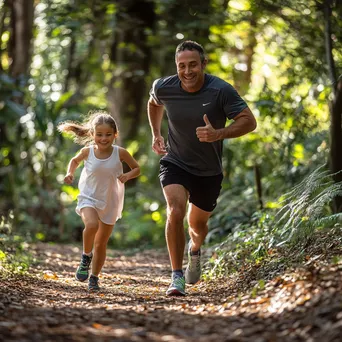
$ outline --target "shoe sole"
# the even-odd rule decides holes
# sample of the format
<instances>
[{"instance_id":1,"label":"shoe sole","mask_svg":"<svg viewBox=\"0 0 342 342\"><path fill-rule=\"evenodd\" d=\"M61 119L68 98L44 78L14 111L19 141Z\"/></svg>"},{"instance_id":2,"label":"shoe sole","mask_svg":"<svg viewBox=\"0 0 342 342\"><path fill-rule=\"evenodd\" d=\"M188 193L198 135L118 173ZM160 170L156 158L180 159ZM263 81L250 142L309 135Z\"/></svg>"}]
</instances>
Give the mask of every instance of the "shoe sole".
<instances>
[{"instance_id":1,"label":"shoe sole","mask_svg":"<svg viewBox=\"0 0 342 342\"><path fill-rule=\"evenodd\" d=\"M188 278L190 278L187 274L187 270L185 273L185 283L188 284L193 285L197 283L201 280L201 273L197 280L193 281L190 281L192 280Z\"/></svg>"},{"instance_id":2,"label":"shoe sole","mask_svg":"<svg viewBox=\"0 0 342 342\"><path fill-rule=\"evenodd\" d=\"M198 281L199 283L201 279L200 278L196 281L189 281L185 276L185 283L189 285L194 285L198 283Z\"/></svg>"},{"instance_id":3,"label":"shoe sole","mask_svg":"<svg viewBox=\"0 0 342 342\"><path fill-rule=\"evenodd\" d=\"M200 282L200 280L199 280L195 282L186 281L186 284L190 285L194 285Z\"/></svg>"},{"instance_id":4,"label":"shoe sole","mask_svg":"<svg viewBox=\"0 0 342 342\"><path fill-rule=\"evenodd\" d=\"M165 294L168 296L186 296L186 294L176 289L174 289L169 291Z\"/></svg>"},{"instance_id":5,"label":"shoe sole","mask_svg":"<svg viewBox=\"0 0 342 342\"><path fill-rule=\"evenodd\" d=\"M85 282L89 277L89 276L83 280L77 278L77 276L75 276L75 279L80 282Z\"/></svg>"}]
</instances>

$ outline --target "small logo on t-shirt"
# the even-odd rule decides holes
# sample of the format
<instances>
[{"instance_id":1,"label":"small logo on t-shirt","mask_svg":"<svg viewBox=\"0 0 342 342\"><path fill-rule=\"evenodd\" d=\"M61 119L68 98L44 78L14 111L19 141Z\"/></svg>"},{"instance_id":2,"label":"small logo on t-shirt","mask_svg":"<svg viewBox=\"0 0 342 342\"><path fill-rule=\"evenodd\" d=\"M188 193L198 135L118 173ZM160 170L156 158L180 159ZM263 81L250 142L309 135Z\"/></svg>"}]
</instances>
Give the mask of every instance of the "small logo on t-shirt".
<instances>
[{"instance_id":1,"label":"small logo on t-shirt","mask_svg":"<svg viewBox=\"0 0 342 342\"><path fill-rule=\"evenodd\" d=\"M202 104L202 106L206 106L210 104L212 102L210 102Z\"/></svg>"}]
</instances>

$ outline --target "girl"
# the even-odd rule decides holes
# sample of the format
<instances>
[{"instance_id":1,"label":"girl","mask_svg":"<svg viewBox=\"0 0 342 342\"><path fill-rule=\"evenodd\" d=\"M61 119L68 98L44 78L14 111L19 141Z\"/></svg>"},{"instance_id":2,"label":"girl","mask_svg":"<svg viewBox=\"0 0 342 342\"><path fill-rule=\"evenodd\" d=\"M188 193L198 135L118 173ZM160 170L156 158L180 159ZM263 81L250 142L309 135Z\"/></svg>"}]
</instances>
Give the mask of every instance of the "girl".
<instances>
[{"instance_id":1,"label":"girl","mask_svg":"<svg viewBox=\"0 0 342 342\"><path fill-rule=\"evenodd\" d=\"M79 144L85 145L76 156L71 159L68 165L67 173L64 179L65 183L70 184L74 181L74 173L83 160L84 165L79 182L79 193L76 211L81 217L84 224L83 237L83 251L81 261L76 272L76 279L83 282L89 278L88 291L99 291L98 277L105 262L107 244L115 223L121 217L124 199L124 183L140 175L140 169L137 162L127 150L114 144L118 131L116 123L112 116L103 111L89 112L88 118L81 124L69 121L64 122L58 125L58 131L63 132L71 132L74 136L74 141ZM130 169L128 173L123 173L122 161L126 163ZM91 276L88 271L92 260Z\"/></svg>"}]
</instances>

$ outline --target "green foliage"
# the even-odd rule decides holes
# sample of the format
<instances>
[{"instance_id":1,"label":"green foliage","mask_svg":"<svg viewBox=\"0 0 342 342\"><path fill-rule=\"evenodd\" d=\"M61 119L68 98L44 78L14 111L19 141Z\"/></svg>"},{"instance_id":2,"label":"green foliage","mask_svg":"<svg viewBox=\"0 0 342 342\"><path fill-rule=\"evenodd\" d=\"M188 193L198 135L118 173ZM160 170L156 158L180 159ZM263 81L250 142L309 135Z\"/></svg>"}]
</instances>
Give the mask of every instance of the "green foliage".
<instances>
[{"instance_id":1,"label":"green foliage","mask_svg":"<svg viewBox=\"0 0 342 342\"><path fill-rule=\"evenodd\" d=\"M241 225L236 225L226 239L214 248L214 253L206 265L205 278L209 278L227 275L236 272L248 264L256 265L262 262L275 253L278 248L296 248L312 237L314 233L320 230L337 226L341 226L342 213L332 214L330 205L334 197L342 195L342 183L334 183L332 174L322 166L315 170L292 188L292 190L280 197L277 207L281 209L266 209L254 213L249 221Z\"/></svg>"},{"instance_id":2,"label":"green foliage","mask_svg":"<svg viewBox=\"0 0 342 342\"><path fill-rule=\"evenodd\" d=\"M336 223L341 222L342 217L342 213L332 214L330 206L333 198L337 196L342 196L342 184L334 182L331 174L322 166L313 172L289 192L283 195L280 203L282 207L277 214L275 218L275 226L273 234L279 236L281 240L280 244L288 242L295 243L301 240L310 237L315 230L327 227L331 227Z\"/></svg>"},{"instance_id":3,"label":"green foliage","mask_svg":"<svg viewBox=\"0 0 342 342\"><path fill-rule=\"evenodd\" d=\"M138 248L144 247L161 246L165 244L164 237L165 213L165 207L164 200L162 199L160 186L153 188L148 184L144 184L140 182L131 188L126 187L125 205L122 219L117 222L114 229L113 237L111 241L111 245L116 248L129 247Z\"/></svg>"},{"instance_id":4,"label":"green foliage","mask_svg":"<svg viewBox=\"0 0 342 342\"><path fill-rule=\"evenodd\" d=\"M251 297L254 298L258 295L259 291L263 291L265 287L265 281L262 279L261 278L253 288L251 292Z\"/></svg>"},{"instance_id":5,"label":"green foliage","mask_svg":"<svg viewBox=\"0 0 342 342\"><path fill-rule=\"evenodd\" d=\"M244 254L255 260L266 255L269 241L263 235L277 235L271 244L294 238L312 227L331 225L336 218L329 211L330 189L299 201L299 191L283 210L282 215L287 210L291 224L280 224L274 232L269 230L275 211L282 204L274 200L302 180L327 158L329 151L329 102L331 98L331 87L325 53L323 12L314 0L299 3L293 0L207 1L152 1L156 14L151 25L143 30L147 37L146 50L133 40L119 39L131 21L129 10L118 20L118 5L108 0L94 2L44 1L37 3L30 75L16 79L12 78L8 67L0 75L0 188L1 192L0 213L6 216L14 212L13 231L28 241L80 241L83 225L75 211L77 187L63 185L63 178L68 162L80 147L56 132L58 122L65 119L77 120L91 109L108 107L120 116L120 94L129 93L129 89L123 89L126 80L142 80L141 87L149 87L153 79L168 74L175 73L174 52L176 45L183 39L195 39L204 45L210 57L206 71L221 77L235 86L247 101L257 118L258 126L256 132L240 138L225 141L223 150L224 182L218 205L211 218L207 243L219 242L230 233L244 232L245 236L235 236L241 261ZM151 133L144 106L139 122L133 121L132 125L138 125L137 133L125 143L141 165L142 175L134 182L127 184L123 218L116 223L111 243L114 247L157 245L164 244L165 205L158 179L158 157L151 152ZM333 54L338 75L341 69L341 29L340 10L333 1L332 19ZM146 65L146 69L128 73L123 51L140 56ZM255 189L254 166L260 166L264 210L257 212L259 204ZM7 59L11 32L5 31L2 37L2 58L4 66L9 65ZM123 106L131 107L138 100L147 101L147 91L126 100ZM217 269L224 268L217 250ZM166 119L161 128L166 138ZM130 127L121 126L123 136ZM111 82L115 85L112 94L108 88Z\"/></svg>"},{"instance_id":6,"label":"green foliage","mask_svg":"<svg viewBox=\"0 0 342 342\"><path fill-rule=\"evenodd\" d=\"M257 206L255 193L253 187L253 171L249 170L245 173L245 177L241 179L236 178L233 187L225 178L217 206L209 221L209 232L205 241L208 243L218 242L229 233L250 222ZM249 176L250 171L252 174Z\"/></svg>"},{"instance_id":7,"label":"green foliage","mask_svg":"<svg viewBox=\"0 0 342 342\"><path fill-rule=\"evenodd\" d=\"M0 223L0 275L4 277L15 274L23 274L27 273L29 267L32 262L33 258L28 251L28 245L26 241L24 241L23 237L19 235L14 235L12 229L12 222L2 216ZM9 218L13 221L13 216Z\"/></svg>"},{"instance_id":8,"label":"green foliage","mask_svg":"<svg viewBox=\"0 0 342 342\"><path fill-rule=\"evenodd\" d=\"M13 99L21 95L23 90L23 89L19 88L17 83L15 79L6 74L2 72L0 74L0 110L2 115L0 117L0 123L10 122L15 119L17 120L26 113L25 107L18 103L13 101Z\"/></svg>"},{"instance_id":9,"label":"green foliage","mask_svg":"<svg viewBox=\"0 0 342 342\"><path fill-rule=\"evenodd\" d=\"M273 215L267 211L254 212L256 213L252 217L250 222L246 224L237 226L221 243L214 248L214 252L205 267L204 277L208 279L215 277L225 276L231 273L234 273L241 269L245 264L252 264L259 263L267 257L272 252L268 247L273 227Z\"/></svg>"}]
</instances>

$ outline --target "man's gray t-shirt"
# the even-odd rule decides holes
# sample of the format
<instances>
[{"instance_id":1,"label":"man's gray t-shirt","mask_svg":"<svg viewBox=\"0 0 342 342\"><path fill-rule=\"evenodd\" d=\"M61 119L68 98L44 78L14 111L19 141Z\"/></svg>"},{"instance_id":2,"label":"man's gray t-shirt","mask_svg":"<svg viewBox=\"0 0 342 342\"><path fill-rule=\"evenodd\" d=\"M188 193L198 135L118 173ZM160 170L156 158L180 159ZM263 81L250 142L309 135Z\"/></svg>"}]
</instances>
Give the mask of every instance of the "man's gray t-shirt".
<instances>
[{"instance_id":1,"label":"man's gray t-shirt","mask_svg":"<svg viewBox=\"0 0 342 342\"><path fill-rule=\"evenodd\" d=\"M210 122L215 129L224 128L226 123L227 118L232 119L248 106L233 87L233 86L219 78L212 75L205 74L204 86L198 92L187 92L182 89L179 77L175 75L155 80L149 94L155 99L158 104L165 106L168 120L168 130L167 153L162 159L175 164L190 173L201 176L213 176L222 173L222 150L223 144L222 140L209 143L205 142L200 142L196 134L196 127L205 126L203 117L206 113Z\"/></svg>"}]
</instances>

